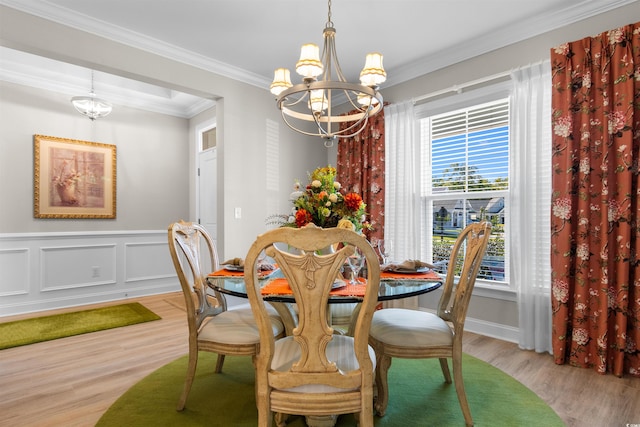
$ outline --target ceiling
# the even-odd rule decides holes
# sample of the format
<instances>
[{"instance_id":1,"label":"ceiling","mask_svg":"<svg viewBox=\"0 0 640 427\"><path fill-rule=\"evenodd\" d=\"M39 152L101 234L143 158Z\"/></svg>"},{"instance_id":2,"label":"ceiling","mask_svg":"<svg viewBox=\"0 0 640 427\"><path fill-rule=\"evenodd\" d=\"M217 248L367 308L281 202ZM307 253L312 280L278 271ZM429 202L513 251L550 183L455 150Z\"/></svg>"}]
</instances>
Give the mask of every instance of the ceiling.
<instances>
[{"instance_id":1,"label":"ceiling","mask_svg":"<svg viewBox=\"0 0 640 427\"><path fill-rule=\"evenodd\" d=\"M327 3L323 0L119 0L98 1L77 0L0 0L0 4L193 65L267 89L275 68L284 67L294 70L302 43L322 44L322 31L327 20ZM373 51L382 53L389 80L382 87L393 85L490 51L636 1L629 0L336 0L332 4L332 19L336 32L337 55L348 80L356 81L366 54ZM120 85L134 88L133 83L121 83L114 76L96 75L96 93L106 99L108 94L99 92L99 84ZM84 87L90 87L90 72L77 67L73 74L85 80ZM201 102L191 98L186 104ZM170 91L169 98L179 95ZM143 92L154 91L148 86ZM7 54L2 53L2 65Z\"/></svg>"}]
</instances>

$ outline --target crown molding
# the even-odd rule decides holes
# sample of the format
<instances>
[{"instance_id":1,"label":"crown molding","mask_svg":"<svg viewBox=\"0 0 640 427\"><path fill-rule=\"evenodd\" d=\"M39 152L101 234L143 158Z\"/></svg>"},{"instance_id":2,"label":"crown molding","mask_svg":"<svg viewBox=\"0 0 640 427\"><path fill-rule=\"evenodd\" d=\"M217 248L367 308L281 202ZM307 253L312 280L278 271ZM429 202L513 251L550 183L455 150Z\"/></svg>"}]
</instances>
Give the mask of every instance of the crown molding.
<instances>
[{"instance_id":1,"label":"crown molding","mask_svg":"<svg viewBox=\"0 0 640 427\"><path fill-rule=\"evenodd\" d=\"M452 65L481 55L569 25L638 1L639 0L585 0L579 4L571 6L559 11L537 16L525 21L521 21L474 39L473 41L444 50L409 64L403 65L387 71L389 77L384 86L393 86Z\"/></svg>"},{"instance_id":2,"label":"crown molding","mask_svg":"<svg viewBox=\"0 0 640 427\"><path fill-rule=\"evenodd\" d=\"M530 19L518 22L460 45L447 49L414 62L387 70L389 77L385 86L392 86L451 65L559 28L638 1L639 0L584 0L577 4L569 6L562 10L535 16ZM67 26L146 51L232 79L267 90L272 80L263 76L169 44L133 31L120 27L56 6L45 1L23 0L0 0L0 4Z\"/></svg>"},{"instance_id":3,"label":"crown molding","mask_svg":"<svg viewBox=\"0 0 640 427\"><path fill-rule=\"evenodd\" d=\"M244 69L183 49L148 36L65 9L43 1L21 0L0 0L0 4L2 4L20 11L104 38L152 53L232 79L265 89L269 87L271 81L264 77Z\"/></svg>"},{"instance_id":4,"label":"crown molding","mask_svg":"<svg viewBox=\"0 0 640 427\"><path fill-rule=\"evenodd\" d=\"M94 88L97 95L113 104L189 119L203 111L214 106L215 101L190 95L176 91L95 71L95 77ZM49 91L66 95L70 97L88 94L90 87L88 74L89 70L70 64L65 64L49 59L1 47L2 60L0 66L0 80L12 83Z\"/></svg>"}]
</instances>

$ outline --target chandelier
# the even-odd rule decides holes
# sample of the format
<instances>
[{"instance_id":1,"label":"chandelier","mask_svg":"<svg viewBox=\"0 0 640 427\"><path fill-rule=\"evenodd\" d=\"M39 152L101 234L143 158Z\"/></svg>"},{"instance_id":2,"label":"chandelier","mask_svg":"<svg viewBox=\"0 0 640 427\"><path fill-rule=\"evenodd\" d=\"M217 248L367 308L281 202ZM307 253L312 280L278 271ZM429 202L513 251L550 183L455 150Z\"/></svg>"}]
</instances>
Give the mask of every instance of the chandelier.
<instances>
[{"instance_id":1,"label":"chandelier","mask_svg":"<svg viewBox=\"0 0 640 427\"><path fill-rule=\"evenodd\" d=\"M284 122L293 130L309 136L318 136L324 139L325 147L331 147L336 139L355 136L363 130L369 118L379 112L383 106L383 98L377 87L386 80L386 73L383 67L383 56L379 53L370 53L366 55L365 65L360 74L360 83L349 83L344 76L337 57L335 43L335 29L331 20L331 0L328 0L328 18L323 33L324 44L321 61L319 54L319 47L314 44L306 44L302 46L299 60L296 64L296 72L302 77L303 83L293 85L290 78L290 71L284 67L275 70L274 79L270 87L271 93L275 95L278 108L281 110ZM344 114L336 113L335 106L344 104L350 111ZM318 130L309 131L308 123L313 123ZM340 129L342 122L347 124Z\"/></svg>"},{"instance_id":2,"label":"chandelier","mask_svg":"<svg viewBox=\"0 0 640 427\"><path fill-rule=\"evenodd\" d=\"M104 117L111 113L112 109L112 105L108 102L96 96L94 92L94 75L92 70L91 75L91 92L86 96L76 96L71 98L71 102L77 111L93 120Z\"/></svg>"}]
</instances>

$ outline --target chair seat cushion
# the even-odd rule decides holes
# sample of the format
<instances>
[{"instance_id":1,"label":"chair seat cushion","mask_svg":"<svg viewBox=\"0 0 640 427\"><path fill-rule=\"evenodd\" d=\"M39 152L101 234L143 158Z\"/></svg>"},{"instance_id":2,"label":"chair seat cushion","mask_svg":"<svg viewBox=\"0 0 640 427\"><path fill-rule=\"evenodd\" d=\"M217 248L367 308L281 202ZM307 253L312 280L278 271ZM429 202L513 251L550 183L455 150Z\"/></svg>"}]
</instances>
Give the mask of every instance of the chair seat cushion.
<instances>
[{"instance_id":1,"label":"chair seat cushion","mask_svg":"<svg viewBox=\"0 0 640 427\"><path fill-rule=\"evenodd\" d=\"M326 353L329 360L335 363L339 371L344 372L357 369L359 365L354 352L354 341L353 337L338 335L334 335L332 340L328 344ZM300 357L300 346L294 340L292 335L275 341L275 348L271 366L273 370L280 371L288 371L291 367ZM342 392L346 390L321 384L308 384L285 390L287 391L305 393L321 393ZM376 362L375 353L372 347L368 345L368 350L369 356L372 361L374 372Z\"/></svg>"},{"instance_id":2,"label":"chair seat cushion","mask_svg":"<svg viewBox=\"0 0 640 427\"><path fill-rule=\"evenodd\" d=\"M452 330L446 322L435 314L416 310L390 308L376 311L373 316L370 332L370 336L376 340L387 344L408 347L426 347L448 345L452 345L453 339Z\"/></svg>"},{"instance_id":3,"label":"chair seat cushion","mask_svg":"<svg viewBox=\"0 0 640 427\"><path fill-rule=\"evenodd\" d=\"M255 344L260 342L259 334L253 313L250 309L233 309L221 313L208 319L199 332L198 339L202 340L218 342L228 344ZM277 315L270 315L274 336L280 335L284 329L284 325Z\"/></svg>"},{"instance_id":4,"label":"chair seat cushion","mask_svg":"<svg viewBox=\"0 0 640 427\"><path fill-rule=\"evenodd\" d=\"M331 311L331 321L333 325L341 325L350 324L353 312L353 311L359 303L342 303L340 304L332 304L329 306Z\"/></svg>"}]
</instances>

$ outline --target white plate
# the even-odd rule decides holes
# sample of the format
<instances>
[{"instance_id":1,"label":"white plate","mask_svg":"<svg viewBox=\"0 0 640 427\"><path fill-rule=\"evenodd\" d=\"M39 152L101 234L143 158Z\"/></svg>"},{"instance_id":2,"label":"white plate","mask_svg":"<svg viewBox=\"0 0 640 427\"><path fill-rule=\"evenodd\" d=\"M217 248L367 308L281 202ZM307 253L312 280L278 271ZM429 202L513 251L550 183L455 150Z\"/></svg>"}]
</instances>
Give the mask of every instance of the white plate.
<instances>
[{"instance_id":1,"label":"white plate","mask_svg":"<svg viewBox=\"0 0 640 427\"><path fill-rule=\"evenodd\" d=\"M224 265L224 269L230 271L242 272L244 271L244 267L243 266L231 265Z\"/></svg>"},{"instance_id":2,"label":"white plate","mask_svg":"<svg viewBox=\"0 0 640 427\"><path fill-rule=\"evenodd\" d=\"M331 289L333 290L342 288L346 286L346 282L338 279L333 284Z\"/></svg>"},{"instance_id":3,"label":"white plate","mask_svg":"<svg viewBox=\"0 0 640 427\"><path fill-rule=\"evenodd\" d=\"M408 274L421 274L429 271L429 267L420 267L422 268L412 269L396 269L388 271L391 273Z\"/></svg>"}]
</instances>

